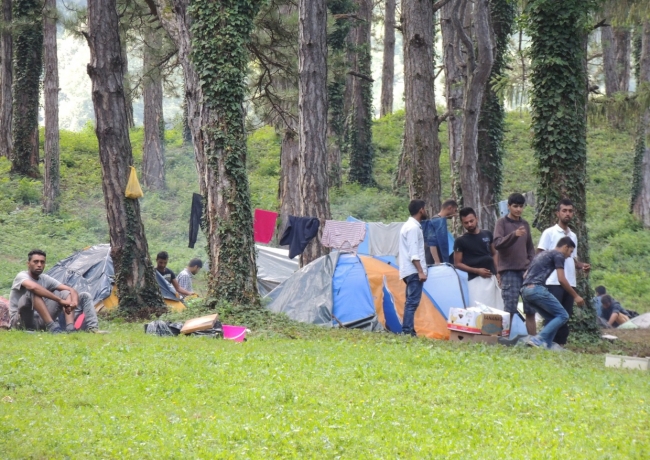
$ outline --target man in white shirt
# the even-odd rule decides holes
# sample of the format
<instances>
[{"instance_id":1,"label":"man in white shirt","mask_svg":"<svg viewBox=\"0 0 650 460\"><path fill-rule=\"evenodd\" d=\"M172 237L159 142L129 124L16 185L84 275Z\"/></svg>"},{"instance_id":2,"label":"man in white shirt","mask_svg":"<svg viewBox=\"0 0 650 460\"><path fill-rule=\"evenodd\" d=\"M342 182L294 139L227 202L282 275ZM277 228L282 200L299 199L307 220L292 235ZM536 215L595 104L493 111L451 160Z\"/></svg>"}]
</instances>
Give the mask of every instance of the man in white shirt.
<instances>
[{"instance_id":1,"label":"man in white shirt","mask_svg":"<svg viewBox=\"0 0 650 460\"><path fill-rule=\"evenodd\" d=\"M420 303L424 281L427 279L427 267L425 261L424 240L420 222L428 218L423 200L412 200L409 204L409 212L411 216L401 228L399 242L399 275L406 285L406 299L402 323L402 334L416 336L414 325L414 315Z\"/></svg>"},{"instance_id":2,"label":"man in white shirt","mask_svg":"<svg viewBox=\"0 0 650 460\"><path fill-rule=\"evenodd\" d=\"M565 260L564 273L567 280L571 287L575 288L577 284L576 279L576 269L586 272L590 271L590 265L579 261L577 257L578 240L576 234L572 232L568 225L574 217L575 210L571 200L564 198L558 204L556 213L558 220L556 225L545 230L542 235L538 244L537 253L554 249L560 239L564 237L570 237L576 246L571 256ZM570 317L573 316L573 312L574 298L560 284L556 270L546 279L546 286L551 294L553 294L566 310ZM557 331L555 338L555 342L563 346L567 343L569 332L568 322Z\"/></svg>"}]
</instances>

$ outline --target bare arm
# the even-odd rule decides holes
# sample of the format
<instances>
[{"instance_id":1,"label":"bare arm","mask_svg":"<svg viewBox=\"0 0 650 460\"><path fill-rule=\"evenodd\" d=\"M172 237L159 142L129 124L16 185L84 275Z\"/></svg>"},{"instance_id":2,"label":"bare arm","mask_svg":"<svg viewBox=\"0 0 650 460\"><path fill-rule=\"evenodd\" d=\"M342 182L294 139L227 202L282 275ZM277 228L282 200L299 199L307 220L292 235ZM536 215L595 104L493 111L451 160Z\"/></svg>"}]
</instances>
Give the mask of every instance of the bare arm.
<instances>
[{"instance_id":1,"label":"bare arm","mask_svg":"<svg viewBox=\"0 0 650 460\"><path fill-rule=\"evenodd\" d=\"M488 269L482 268L474 268L462 263L463 252L455 251L454 254L454 266L459 269L482 277L491 277L492 273Z\"/></svg>"},{"instance_id":2,"label":"bare arm","mask_svg":"<svg viewBox=\"0 0 650 460\"><path fill-rule=\"evenodd\" d=\"M184 296L192 295L193 293L186 290L179 285L176 279L173 279L171 282L172 286L173 285L177 292Z\"/></svg>"},{"instance_id":3,"label":"bare arm","mask_svg":"<svg viewBox=\"0 0 650 460\"><path fill-rule=\"evenodd\" d=\"M22 286L29 290L32 294L43 298L52 300L62 305L69 306L70 302L69 300L65 300L58 297L53 293L41 286L37 283L30 280L26 280L22 282ZM58 289L61 290L70 290L71 288L61 284L57 289L62 286L63 286L67 289Z\"/></svg>"},{"instance_id":4,"label":"bare arm","mask_svg":"<svg viewBox=\"0 0 650 460\"><path fill-rule=\"evenodd\" d=\"M441 262L440 258L438 254L438 251L436 246L430 246L430 251L436 265L441 264Z\"/></svg>"},{"instance_id":5,"label":"bare arm","mask_svg":"<svg viewBox=\"0 0 650 460\"><path fill-rule=\"evenodd\" d=\"M566 278L563 267L556 269L557 273L558 280L565 291L569 293L574 299L577 305L582 306L585 304L584 299L580 297L569 283Z\"/></svg>"},{"instance_id":6,"label":"bare arm","mask_svg":"<svg viewBox=\"0 0 650 460\"><path fill-rule=\"evenodd\" d=\"M420 281L424 281L427 279L427 275L424 272L422 268L421 262L418 260L412 260L413 265L416 267Z\"/></svg>"}]
</instances>

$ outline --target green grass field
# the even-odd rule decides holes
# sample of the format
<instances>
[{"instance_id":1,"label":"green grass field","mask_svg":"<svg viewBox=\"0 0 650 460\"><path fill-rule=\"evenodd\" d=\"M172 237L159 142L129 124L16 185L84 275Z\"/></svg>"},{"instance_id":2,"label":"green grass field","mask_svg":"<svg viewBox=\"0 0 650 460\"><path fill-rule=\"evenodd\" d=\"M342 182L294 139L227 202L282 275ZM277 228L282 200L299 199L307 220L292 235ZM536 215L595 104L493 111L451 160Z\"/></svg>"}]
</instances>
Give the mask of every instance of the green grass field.
<instances>
[{"instance_id":1,"label":"green grass field","mask_svg":"<svg viewBox=\"0 0 650 460\"><path fill-rule=\"evenodd\" d=\"M106 325L112 333L104 336L82 334L59 336L13 332L3 333L0 366L0 448L3 458L463 458L495 459L512 458L641 459L650 457L650 380L645 372L604 368L604 356L574 354L403 339L385 334L335 332L294 340L258 335L243 344L204 338L162 338L144 335L140 327Z\"/></svg>"}]
</instances>

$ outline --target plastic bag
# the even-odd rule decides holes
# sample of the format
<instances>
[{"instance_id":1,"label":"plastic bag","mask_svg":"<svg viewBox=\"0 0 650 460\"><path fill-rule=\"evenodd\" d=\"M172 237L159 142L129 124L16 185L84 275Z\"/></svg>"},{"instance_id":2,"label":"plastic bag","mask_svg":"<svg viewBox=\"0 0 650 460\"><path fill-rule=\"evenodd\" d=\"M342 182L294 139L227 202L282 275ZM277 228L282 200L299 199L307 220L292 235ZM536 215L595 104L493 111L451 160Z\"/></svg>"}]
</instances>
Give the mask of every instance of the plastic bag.
<instances>
[{"instance_id":1,"label":"plastic bag","mask_svg":"<svg viewBox=\"0 0 650 460\"><path fill-rule=\"evenodd\" d=\"M137 176L136 169L131 165L131 170L129 178L126 189L125 196L128 198L135 199L143 197L143 192L139 183Z\"/></svg>"}]
</instances>

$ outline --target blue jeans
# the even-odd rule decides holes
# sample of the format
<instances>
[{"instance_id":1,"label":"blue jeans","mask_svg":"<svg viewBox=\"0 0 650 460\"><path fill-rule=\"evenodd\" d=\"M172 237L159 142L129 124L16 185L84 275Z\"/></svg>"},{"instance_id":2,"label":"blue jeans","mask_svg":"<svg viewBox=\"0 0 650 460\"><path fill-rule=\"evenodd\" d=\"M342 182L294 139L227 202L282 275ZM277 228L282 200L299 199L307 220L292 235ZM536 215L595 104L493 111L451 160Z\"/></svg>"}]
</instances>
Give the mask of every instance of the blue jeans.
<instances>
[{"instance_id":1,"label":"blue jeans","mask_svg":"<svg viewBox=\"0 0 650 460\"><path fill-rule=\"evenodd\" d=\"M415 336L416 334L414 326L414 315L420 303L423 289L423 282L419 280L419 275L415 273L404 278L403 280L406 284L406 298L402 324L402 334Z\"/></svg>"},{"instance_id":2,"label":"blue jeans","mask_svg":"<svg viewBox=\"0 0 650 460\"><path fill-rule=\"evenodd\" d=\"M568 321L569 317L568 313L556 298L550 293L546 287L538 285L530 287L524 286L521 291L524 302L528 302L544 319L546 324L538 336L542 340L550 347L558 330Z\"/></svg>"}]
</instances>

